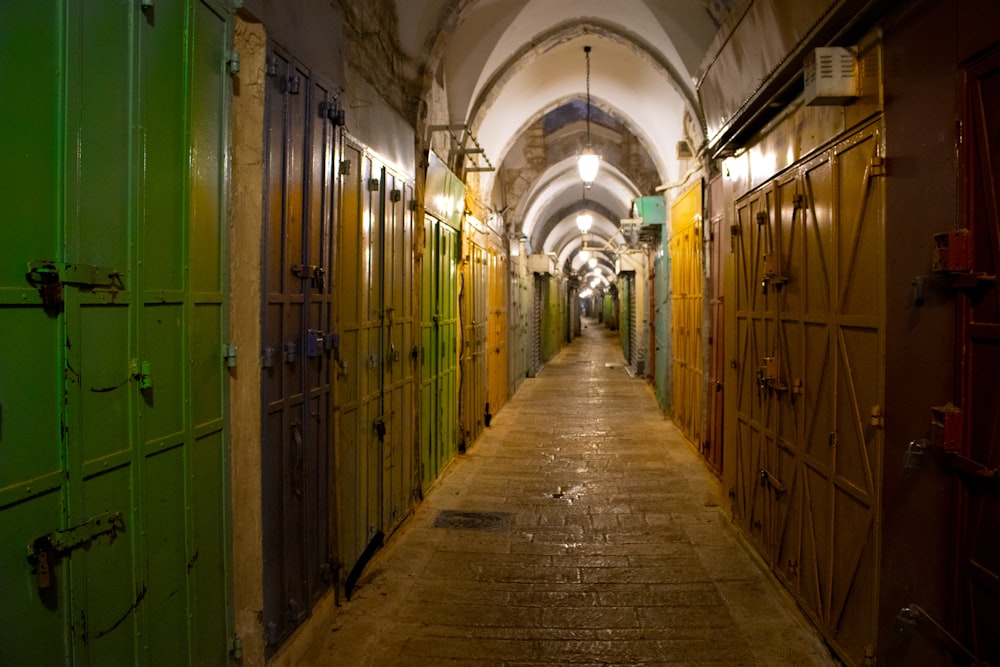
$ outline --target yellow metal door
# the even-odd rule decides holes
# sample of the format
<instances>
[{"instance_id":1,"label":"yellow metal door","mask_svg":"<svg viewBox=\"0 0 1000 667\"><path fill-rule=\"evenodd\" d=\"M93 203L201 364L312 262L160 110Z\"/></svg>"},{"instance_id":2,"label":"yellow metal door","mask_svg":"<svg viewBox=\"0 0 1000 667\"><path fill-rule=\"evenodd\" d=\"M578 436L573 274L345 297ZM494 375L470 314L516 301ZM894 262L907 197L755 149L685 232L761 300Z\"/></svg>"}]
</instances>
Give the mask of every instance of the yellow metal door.
<instances>
[{"instance_id":1,"label":"yellow metal door","mask_svg":"<svg viewBox=\"0 0 1000 667\"><path fill-rule=\"evenodd\" d=\"M381 410L376 426L383 424L383 490L381 528L387 533L392 531L409 512L410 502L419 484L413 475L416 442L414 406L417 351L414 334L416 323L413 312L413 212L409 203L413 200L412 185L390 170L383 168L381 178L383 183L382 202L382 277L381 292L382 348L379 353L381 364Z\"/></svg>"},{"instance_id":2,"label":"yellow metal door","mask_svg":"<svg viewBox=\"0 0 1000 667\"><path fill-rule=\"evenodd\" d=\"M883 400L884 239L879 130L872 126L739 201L734 232L737 395L735 516L755 541L775 572L843 654L859 664L875 638L882 439L881 408Z\"/></svg>"},{"instance_id":3,"label":"yellow metal door","mask_svg":"<svg viewBox=\"0 0 1000 667\"><path fill-rule=\"evenodd\" d=\"M702 188L700 181L679 198L671 207L672 234L669 245L671 274L671 301L673 310L671 321L673 360L673 399L672 414L675 423L691 442L700 447L703 440L702 398L703 386L702 315L703 305Z\"/></svg>"},{"instance_id":4,"label":"yellow metal door","mask_svg":"<svg viewBox=\"0 0 1000 667\"><path fill-rule=\"evenodd\" d=\"M381 336L378 314L379 228L371 223L378 215L377 194L381 187L378 178L373 178L372 159L354 142L346 140L341 144L340 181L340 217L338 226L337 279L337 330L341 339L337 360L337 381L335 391L335 411L337 426L335 461L340 560L349 582L357 566L363 563L366 553L377 546L380 539L381 458L380 441L373 425L380 415L378 400L380 392L378 358Z\"/></svg>"},{"instance_id":5,"label":"yellow metal door","mask_svg":"<svg viewBox=\"0 0 1000 667\"><path fill-rule=\"evenodd\" d=\"M487 371L489 386L487 397L488 407L487 412L494 413L502 407L507 399L507 318L507 257L501 249L491 245L488 250L488 317L487 340L488 367Z\"/></svg>"}]
</instances>

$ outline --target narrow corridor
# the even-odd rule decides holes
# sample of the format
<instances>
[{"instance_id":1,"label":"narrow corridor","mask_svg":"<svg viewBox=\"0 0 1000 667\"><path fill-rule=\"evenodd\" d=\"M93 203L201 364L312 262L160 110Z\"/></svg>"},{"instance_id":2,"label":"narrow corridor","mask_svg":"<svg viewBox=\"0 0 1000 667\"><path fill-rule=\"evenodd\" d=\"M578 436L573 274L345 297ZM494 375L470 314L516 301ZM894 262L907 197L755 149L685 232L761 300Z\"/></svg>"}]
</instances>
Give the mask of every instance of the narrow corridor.
<instances>
[{"instance_id":1,"label":"narrow corridor","mask_svg":"<svg viewBox=\"0 0 1000 667\"><path fill-rule=\"evenodd\" d=\"M454 462L415 513L370 565L349 602L332 611L332 624L315 623L315 636L296 642L299 654L279 653L274 665L503 665L556 664L595 665L657 664L836 665L787 595L777 589L741 547L724 514L717 481L670 422L662 417L648 384L624 371L617 334L585 319L583 334L523 385L470 452Z\"/></svg>"}]
</instances>

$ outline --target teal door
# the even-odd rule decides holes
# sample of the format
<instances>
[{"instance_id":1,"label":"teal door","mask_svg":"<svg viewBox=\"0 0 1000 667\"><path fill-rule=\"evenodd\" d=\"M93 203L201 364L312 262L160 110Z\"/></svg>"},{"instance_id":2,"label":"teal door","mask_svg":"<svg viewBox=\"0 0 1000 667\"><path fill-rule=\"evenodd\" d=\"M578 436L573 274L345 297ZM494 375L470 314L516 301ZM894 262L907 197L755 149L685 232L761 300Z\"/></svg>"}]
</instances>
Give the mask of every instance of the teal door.
<instances>
[{"instance_id":1,"label":"teal door","mask_svg":"<svg viewBox=\"0 0 1000 667\"><path fill-rule=\"evenodd\" d=\"M229 634L227 387L223 348L227 306L226 192L229 10L211 1L159 3L144 14L132 0L106 0L99 3L18 1L0 3L0 87L18 94L0 106L0 133L6 156L0 163L0 516L0 665L226 664Z\"/></svg>"}]
</instances>

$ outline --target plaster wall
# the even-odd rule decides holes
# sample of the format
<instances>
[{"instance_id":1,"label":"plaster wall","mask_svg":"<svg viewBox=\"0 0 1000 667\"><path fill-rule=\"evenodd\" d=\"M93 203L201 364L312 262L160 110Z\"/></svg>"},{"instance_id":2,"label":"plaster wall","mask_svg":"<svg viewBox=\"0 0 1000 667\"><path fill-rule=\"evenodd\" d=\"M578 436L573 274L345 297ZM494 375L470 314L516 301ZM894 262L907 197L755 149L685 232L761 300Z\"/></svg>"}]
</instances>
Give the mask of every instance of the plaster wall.
<instances>
[{"instance_id":1,"label":"plaster wall","mask_svg":"<svg viewBox=\"0 0 1000 667\"><path fill-rule=\"evenodd\" d=\"M263 606L263 564L261 510L261 427L260 366L258 358L260 347L261 262L264 92L267 47L264 26L238 14L235 25L234 46L241 55L241 70L233 79L232 129L233 133L232 164L232 195L230 225L231 270L230 339L238 347L238 362L230 377L231 461L233 536L233 599L235 632L243 641L243 667L256 667L264 664L264 639L261 617Z\"/></svg>"}]
</instances>

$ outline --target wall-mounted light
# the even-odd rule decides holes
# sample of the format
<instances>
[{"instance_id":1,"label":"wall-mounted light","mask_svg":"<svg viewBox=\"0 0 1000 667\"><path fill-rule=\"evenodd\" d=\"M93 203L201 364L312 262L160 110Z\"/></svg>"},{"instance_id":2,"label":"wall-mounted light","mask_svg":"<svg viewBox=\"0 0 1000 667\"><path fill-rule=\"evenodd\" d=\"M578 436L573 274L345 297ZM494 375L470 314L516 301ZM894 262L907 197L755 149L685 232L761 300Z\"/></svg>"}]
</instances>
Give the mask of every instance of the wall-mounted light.
<instances>
[{"instance_id":1,"label":"wall-mounted light","mask_svg":"<svg viewBox=\"0 0 1000 667\"><path fill-rule=\"evenodd\" d=\"M581 180L589 187L596 179L600 164L600 158L592 148L590 130L591 106L590 83L590 58L591 46L583 46L585 52L586 68L586 145L578 157L578 167Z\"/></svg>"}]
</instances>

